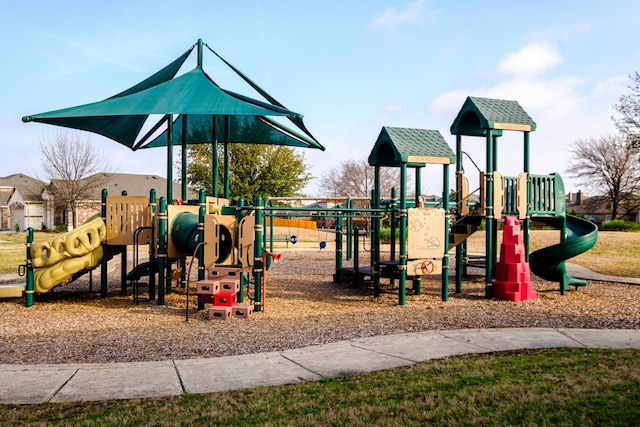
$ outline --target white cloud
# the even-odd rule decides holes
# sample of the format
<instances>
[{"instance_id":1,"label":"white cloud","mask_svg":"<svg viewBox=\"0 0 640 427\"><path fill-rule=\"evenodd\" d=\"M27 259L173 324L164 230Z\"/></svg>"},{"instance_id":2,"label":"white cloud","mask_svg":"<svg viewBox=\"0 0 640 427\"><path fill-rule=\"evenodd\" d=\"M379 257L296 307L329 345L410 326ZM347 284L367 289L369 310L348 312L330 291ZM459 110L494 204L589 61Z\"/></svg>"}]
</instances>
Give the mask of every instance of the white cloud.
<instances>
[{"instance_id":1,"label":"white cloud","mask_svg":"<svg viewBox=\"0 0 640 427\"><path fill-rule=\"evenodd\" d=\"M386 10L372 19L372 20L369 24L369 29L377 29L392 30L401 24L417 20L422 16L427 4L427 0L415 0L400 8L394 6Z\"/></svg>"},{"instance_id":2,"label":"white cloud","mask_svg":"<svg viewBox=\"0 0 640 427\"><path fill-rule=\"evenodd\" d=\"M507 73L517 75L536 75L542 72L553 68L563 61L563 59L554 46L550 44L542 42L532 42L516 52L509 53L502 59L498 65L498 70Z\"/></svg>"},{"instance_id":3,"label":"white cloud","mask_svg":"<svg viewBox=\"0 0 640 427\"><path fill-rule=\"evenodd\" d=\"M440 117L448 117L451 123L467 96L474 96L518 101L537 123L536 131L531 137L531 173L542 174L559 172L563 177L567 191L575 191L581 187L564 173L569 158L568 147L577 139L607 132L614 128L610 118L613 112L612 106L625 83L625 77L619 75L598 81L592 81L577 75L567 75L546 79L539 75L540 71L553 69L563 60L554 45L543 43L531 43L518 51L504 56L495 69L496 74L509 69L511 75L494 85L457 89L440 94L428 106L431 113ZM521 136L514 132L505 132L500 145L499 168L503 174L514 176L522 170ZM485 156L483 144L466 143L463 148L481 165ZM527 67L533 61L534 65Z\"/></svg>"}]
</instances>

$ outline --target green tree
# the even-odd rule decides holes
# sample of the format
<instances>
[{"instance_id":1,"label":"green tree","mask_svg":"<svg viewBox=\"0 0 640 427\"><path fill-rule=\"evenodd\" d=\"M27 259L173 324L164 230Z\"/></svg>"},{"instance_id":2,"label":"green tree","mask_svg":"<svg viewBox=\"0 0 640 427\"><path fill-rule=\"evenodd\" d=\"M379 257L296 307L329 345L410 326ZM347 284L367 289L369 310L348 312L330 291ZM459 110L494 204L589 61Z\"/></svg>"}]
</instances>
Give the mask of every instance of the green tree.
<instances>
[{"instance_id":1,"label":"green tree","mask_svg":"<svg viewBox=\"0 0 640 427\"><path fill-rule=\"evenodd\" d=\"M246 144L236 143L229 146L230 191L230 199L243 198L249 202L257 196L284 197L298 196L312 177L304 160L304 155L297 152L292 147L261 144ZM211 188L212 168L212 144L189 145L188 152L187 172L188 184L194 191L203 188L209 194L213 193ZM219 146L218 161L218 194L223 194L223 155L222 146Z\"/></svg>"}]
</instances>

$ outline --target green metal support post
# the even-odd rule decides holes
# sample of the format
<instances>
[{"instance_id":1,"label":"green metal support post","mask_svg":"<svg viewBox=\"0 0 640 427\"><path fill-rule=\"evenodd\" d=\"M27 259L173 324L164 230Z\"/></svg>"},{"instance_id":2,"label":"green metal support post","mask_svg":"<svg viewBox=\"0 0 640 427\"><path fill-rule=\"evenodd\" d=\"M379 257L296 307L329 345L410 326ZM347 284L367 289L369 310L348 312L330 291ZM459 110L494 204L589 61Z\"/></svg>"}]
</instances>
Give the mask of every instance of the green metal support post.
<instances>
[{"instance_id":1,"label":"green metal support post","mask_svg":"<svg viewBox=\"0 0 640 427\"><path fill-rule=\"evenodd\" d=\"M186 202L188 198L187 185L187 162L188 152L187 144L188 122L188 115L182 115L181 144L181 190L182 194L181 198Z\"/></svg>"},{"instance_id":2,"label":"green metal support post","mask_svg":"<svg viewBox=\"0 0 640 427\"><path fill-rule=\"evenodd\" d=\"M486 216L486 234L485 239L486 261L485 296L488 300L492 297L492 285L493 271L495 263L493 256L494 251L493 248L494 244L493 239L493 231L495 224L494 219L493 196L494 187L493 152L493 136L491 130L487 129L486 140L486 192L485 196Z\"/></svg>"},{"instance_id":3,"label":"green metal support post","mask_svg":"<svg viewBox=\"0 0 640 427\"><path fill-rule=\"evenodd\" d=\"M399 229L400 243L400 256L398 269L399 271L399 305L403 307L406 303L406 289L407 267L407 248L406 235L407 219L406 196L406 190L407 170L406 163L401 163L401 178L400 201L399 215L400 217Z\"/></svg>"},{"instance_id":4,"label":"green metal support post","mask_svg":"<svg viewBox=\"0 0 640 427\"><path fill-rule=\"evenodd\" d=\"M173 204L173 132L173 114L167 114L167 142L168 140L167 149L167 178L166 199L168 204Z\"/></svg>"},{"instance_id":5,"label":"green metal support post","mask_svg":"<svg viewBox=\"0 0 640 427\"><path fill-rule=\"evenodd\" d=\"M158 251L157 255L158 261L158 305L165 305L165 276L167 268L167 203L165 198L161 197L159 202L158 225Z\"/></svg>"},{"instance_id":6,"label":"green metal support post","mask_svg":"<svg viewBox=\"0 0 640 427\"><path fill-rule=\"evenodd\" d=\"M415 181L416 179L415 188L415 207L421 207L420 201L421 189L421 167L415 167ZM421 295L421 276L414 276L412 283L413 288L416 295Z\"/></svg>"},{"instance_id":7,"label":"green metal support post","mask_svg":"<svg viewBox=\"0 0 640 427\"><path fill-rule=\"evenodd\" d=\"M126 280L128 264L128 246L124 244L123 250L121 254L121 293L124 294L127 292L127 280ZM122 190L121 196L127 196L127 192Z\"/></svg>"},{"instance_id":8,"label":"green metal support post","mask_svg":"<svg viewBox=\"0 0 640 427\"><path fill-rule=\"evenodd\" d=\"M156 281L157 261L156 257L157 249L157 242L153 240L157 224L155 224L155 219L157 195L155 189L151 189L150 192L151 226L152 227L151 240L149 243L150 251L150 257L149 264L150 262L149 277L149 300L154 301L156 298Z\"/></svg>"},{"instance_id":9,"label":"green metal support post","mask_svg":"<svg viewBox=\"0 0 640 427\"><path fill-rule=\"evenodd\" d=\"M26 239L26 286L25 290L26 304L25 302L26 307L31 307L34 303L34 275L32 259L31 248L34 238L34 231L32 227L28 227L26 231L27 236Z\"/></svg>"},{"instance_id":10,"label":"green metal support post","mask_svg":"<svg viewBox=\"0 0 640 427\"><path fill-rule=\"evenodd\" d=\"M449 237L449 224L450 220L449 205L449 165L445 164L443 167L443 208L445 212L444 219L445 223L444 232L444 251L442 263L442 301L448 301L449 287L449 251L448 247Z\"/></svg>"},{"instance_id":11,"label":"green metal support post","mask_svg":"<svg viewBox=\"0 0 640 427\"><path fill-rule=\"evenodd\" d=\"M224 176L223 182L224 186L224 198L228 199L230 192L230 120L229 116L224 116Z\"/></svg>"},{"instance_id":12,"label":"green metal support post","mask_svg":"<svg viewBox=\"0 0 640 427\"><path fill-rule=\"evenodd\" d=\"M373 268L374 280L374 297L379 298L381 294L380 277L380 249L381 241L380 237L381 221L380 216L376 215L373 219L372 224L372 232L371 241L372 251L371 264ZM372 192L372 198L371 207L375 209L380 209L380 168L377 164L374 168L374 188Z\"/></svg>"},{"instance_id":13,"label":"green metal support post","mask_svg":"<svg viewBox=\"0 0 640 427\"><path fill-rule=\"evenodd\" d=\"M211 145L212 155L212 179L211 184L212 188L211 191L213 197L218 197L219 192L218 189L218 177L219 173L218 162L218 155L217 132L217 116L213 114L212 119L212 141Z\"/></svg>"},{"instance_id":14,"label":"green metal support post","mask_svg":"<svg viewBox=\"0 0 640 427\"><path fill-rule=\"evenodd\" d=\"M101 298L106 298L108 294L108 256L107 252L108 250L108 246L106 243L102 243L103 255L101 262ZM101 214L102 219L105 224L107 223L107 217L106 200L108 195L108 191L104 188L102 191Z\"/></svg>"},{"instance_id":15,"label":"green metal support post","mask_svg":"<svg viewBox=\"0 0 640 427\"><path fill-rule=\"evenodd\" d=\"M346 259L349 260L353 257L353 215L350 211L346 215L346 229L347 233L346 246ZM349 196L346 201L346 205L347 209L351 209L353 206L353 202Z\"/></svg>"},{"instance_id":16,"label":"green metal support post","mask_svg":"<svg viewBox=\"0 0 640 427\"><path fill-rule=\"evenodd\" d=\"M462 142L462 138L460 134L456 134L456 193L457 207L456 214L461 217L462 203L468 203L468 201L463 200L463 196L459 191L462 187L464 178L463 173ZM466 253L466 240L456 245L456 257L455 274L456 278L455 293L462 293L462 280L464 273L464 265ZM448 240L445 241L448 248Z\"/></svg>"},{"instance_id":17,"label":"green metal support post","mask_svg":"<svg viewBox=\"0 0 640 427\"><path fill-rule=\"evenodd\" d=\"M343 268L343 234L342 230L344 225L343 220L344 216L342 212L339 212L336 221L336 257L335 261L336 273ZM342 207L340 204L335 207L338 209Z\"/></svg>"},{"instance_id":18,"label":"green metal support post","mask_svg":"<svg viewBox=\"0 0 640 427\"><path fill-rule=\"evenodd\" d=\"M240 273L240 289L238 293L238 302L243 304L245 296L245 286L246 282L244 273ZM245 204L244 198L239 198L238 200L236 212L236 224L240 225L239 224L243 214L243 208ZM265 204L265 206L268 202L268 198Z\"/></svg>"},{"instance_id":19,"label":"green metal support post","mask_svg":"<svg viewBox=\"0 0 640 427\"><path fill-rule=\"evenodd\" d=\"M204 189L199 189L199 207L200 205L199 213L198 230L199 242L204 242L204 220L206 213L206 193ZM204 248L201 244L197 252L198 266L198 280L205 280L204 249Z\"/></svg>"},{"instance_id":20,"label":"green metal support post","mask_svg":"<svg viewBox=\"0 0 640 427\"><path fill-rule=\"evenodd\" d=\"M255 199L255 225L254 229L255 233L254 238L254 264L253 271L255 291L254 296L255 312L262 312L262 272L263 264L262 257L263 253L262 242L262 236L264 227L263 222L263 211L262 198L258 195Z\"/></svg>"},{"instance_id":21,"label":"green metal support post","mask_svg":"<svg viewBox=\"0 0 640 427\"><path fill-rule=\"evenodd\" d=\"M524 131L524 165L523 170L527 175L527 184L524 190L526 193L526 211L525 218L523 222L523 241L525 249L525 258L527 262L529 262L530 252L530 214L529 210L530 206L530 180L529 176L530 172L530 131Z\"/></svg>"}]
</instances>

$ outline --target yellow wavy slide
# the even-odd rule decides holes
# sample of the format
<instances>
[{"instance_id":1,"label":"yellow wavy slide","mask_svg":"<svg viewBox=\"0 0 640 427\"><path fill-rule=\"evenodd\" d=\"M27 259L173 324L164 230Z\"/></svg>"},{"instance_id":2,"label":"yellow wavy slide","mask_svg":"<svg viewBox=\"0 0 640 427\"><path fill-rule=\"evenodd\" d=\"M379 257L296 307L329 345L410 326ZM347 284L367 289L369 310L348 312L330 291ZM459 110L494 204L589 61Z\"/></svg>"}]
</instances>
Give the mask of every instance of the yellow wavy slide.
<instances>
[{"instance_id":1,"label":"yellow wavy slide","mask_svg":"<svg viewBox=\"0 0 640 427\"><path fill-rule=\"evenodd\" d=\"M102 244L106 237L106 227L101 218L97 218L61 236L46 242L33 242L31 249L32 263L34 270L34 290L39 293L44 293L56 286L68 284L72 279L74 275L85 270L89 270L99 266L103 256Z\"/></svg>"}]
</instances>

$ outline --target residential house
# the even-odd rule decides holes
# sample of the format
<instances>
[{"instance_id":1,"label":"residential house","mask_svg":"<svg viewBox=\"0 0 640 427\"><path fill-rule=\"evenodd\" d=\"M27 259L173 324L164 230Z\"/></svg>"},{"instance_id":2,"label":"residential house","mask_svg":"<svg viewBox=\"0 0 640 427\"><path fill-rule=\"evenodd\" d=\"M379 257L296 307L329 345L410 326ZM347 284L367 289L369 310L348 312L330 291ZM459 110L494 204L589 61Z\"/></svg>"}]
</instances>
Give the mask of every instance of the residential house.
<instances>
[{"instance_id":1,"label":"residential house","mask_svg":"<svg viewBox=\"0 0 640 427\"><path fill-rule=\"evenodd\" d=\"M122 173L99 173L85 179L92 179L99 178L101 185L96 187L93 196L88 200L80 201L76 210L77 220L77 224L82 224L88 219L96 214L100 213L102 197L102 189L106 189L109 195L122 195L124 191L129 196L149 196L152 189L156 190L157 198L166 197L166 179L155 175L130 174ZM64 209L60 208L56 210L56 224L65 224L72 227L73 222L73 218L71 214ZM181 184L173 182L173 193L175 199L181 197ZM188 198L193 199L198 196L195 192L189 191Z\"/></svg>"},{"instance_id":2,"label":"residential house","mask_svg":"<svg viewBox=\"0 0 640 427\"><path fill-rule=\"evenodd\" d=\"M24 231L29 227L39 230L43 228L54 228L54 206L53 199L45 184L39 180L23 174L19 173L0 178L0 229Z\"/></svg>"},{"instance_id":3,"label":"residential house","mask_svg":"<svg viewBox=\"0 0 640 427\"><path fill-rule=\"evenodd\" d=\"M581 190L576 193L568 193L566 196L566 205L567 213L574 214L582 214L589 220L601 226L602 222L611 221L611 203L607 197L601 196L585 197ZM630 210L625 210L625 206L620 206L618 213L619 218L630 221L640 222L640 213L637 208Z\"/></svg>"}]
</instances>

